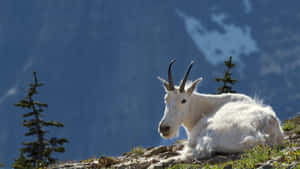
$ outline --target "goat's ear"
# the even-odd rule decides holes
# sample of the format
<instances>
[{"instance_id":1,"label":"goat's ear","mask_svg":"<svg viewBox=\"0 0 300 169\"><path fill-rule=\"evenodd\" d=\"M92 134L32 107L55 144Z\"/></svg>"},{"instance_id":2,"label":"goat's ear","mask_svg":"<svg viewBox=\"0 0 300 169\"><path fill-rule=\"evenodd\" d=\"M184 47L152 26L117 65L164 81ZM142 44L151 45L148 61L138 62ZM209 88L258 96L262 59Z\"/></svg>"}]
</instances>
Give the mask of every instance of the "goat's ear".
<instances>
[{"instance_id":1,"label":"goat's ear","mask_svg":"<svg viewBox=\"0 0 300 169\"><path fill-rule=\"evenodd\" d=\"M158 76L158 78L157 76L158 80L160 80L163 84L165 91L168 91L169 89L169 83L165 80L162 78Z\"/></svg>"},{"instance_id":2,"label":"goat's ear","mask_svg":"<svg viewBox=\"0 0 300 169\"><path fill-rule=\"evenodd\" d=\"M187 89L187 93L190 94L192 94L195 89L200 81L204 79L201 77L199 78L193 82L192 81L192 85Z\"/></svg>"}]
</instances>

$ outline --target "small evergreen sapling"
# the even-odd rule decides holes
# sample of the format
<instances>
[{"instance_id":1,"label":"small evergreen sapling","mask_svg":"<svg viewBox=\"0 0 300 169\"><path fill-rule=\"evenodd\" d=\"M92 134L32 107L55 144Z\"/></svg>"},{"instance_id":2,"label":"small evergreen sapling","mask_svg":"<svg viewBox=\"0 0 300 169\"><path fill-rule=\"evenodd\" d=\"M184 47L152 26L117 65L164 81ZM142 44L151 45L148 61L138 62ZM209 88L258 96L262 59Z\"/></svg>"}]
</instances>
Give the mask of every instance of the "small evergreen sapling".
<instances>
[{"instance_id":1,"label":"small evergreen sapling","mask_svg":"<svg viewBox=\"0 0 300 169\"><path fill-rule=\"evenodd\" d=\"M223 78L216 78L214 79L218 82L223 82L223 86L219 88L217 88L218 94L227 93L236 93L236 91L232 90L232 85L234 85L237 81L236 79L232 79L231 74L232 76L231 70L235 65L236 64L232 63L232 56L230 56L228 61L225 61L224 63L227 68L227 71L226 69L225 74Z\"/></svg>"},{"instance_id":2,"label":"small evergreen sapling","mask_svg":"<svg viewBox=\"0 0 300 169\"><path fill-rule=\"evenodd\" d=\"M20 107L24 109L28 109L30 111L22 115L23 119L23 126L29 129L29 131L25 133L25 136L29 136L29 138L36 138L36 140L29 142L23 142L24 147L20 149L20 155L18 159L16 159L14 165L13 163L13 168L17 169L30 168L42 168L46 167L50 164L54 163L58 160L51 156L53 152L57 152L61 153L65 152L65 148L63 146L64 143L68 142L68 140L64 138L59 138L53 137L49 139L44 135L49 132L42 128L49 127L61 127L65 126L62 123L53 121L46 121L42 118L46 116L41 112L44 112L44 108L48 108L48 105L34 100L34 96L38 94L37 88L43 86L43 83L39 83L37 79L36 72L33 72L34 78L34 84L31 83L27 94L25 98L16 103L15 106Z\"/></svg>"}]
</instances>

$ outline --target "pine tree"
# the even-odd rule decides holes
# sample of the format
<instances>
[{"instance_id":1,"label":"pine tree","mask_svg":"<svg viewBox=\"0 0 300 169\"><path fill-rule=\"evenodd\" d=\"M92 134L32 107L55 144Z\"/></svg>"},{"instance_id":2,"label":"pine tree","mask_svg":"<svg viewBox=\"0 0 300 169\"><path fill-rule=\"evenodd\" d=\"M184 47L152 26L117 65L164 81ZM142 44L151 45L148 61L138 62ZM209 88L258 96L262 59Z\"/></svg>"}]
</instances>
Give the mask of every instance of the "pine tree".
<instances>
[{"instance_id":1,"label":"pine tree","mask_svg":"<svg viewBox=\"0 0 300 169\"><path fill-rule=\"evenodd\" d=\"M22 115L23 119L23 126L30 130L24 134L30 138L35 138L36 140L29 142L23 142L24 147L20 149L20 158L16 159L14 165L13 163L13 168L17 169L30 168L43 168L47 166L56 162L58 160L51 156L53 152L57 152L61 153L65 152L65 148L63 146L64 143L68 142L68 140L64 138L58 138L54 137L47 139L45 135L48 131L42 128L49 127L61 127L65 126L62 123L53 121L46 121L42 118L45 117L44 109L48 107L47 103L43 103L34 100L34 96L38 94L37 88L43 86L43 83L39 83L37 79L36 72L33 72L34 78L34 83L31 83L27 94L25 98L14 105L30 111Z\"/></svg>"},{"instance_id":2,"label":"pine tree","mask_svg":"<svg viewBox=\"0 0 300 169\"><path fill-rule=\"evenodd\" d=\"M223 82L223 86L219 88L217 88L218 94L225 93L236 93L236 91L232 90L232 85L234 85L237 81L236 79L232 79L231 74L232 76L231 70L235 65L236 64L232 63L232 56L230 56L228 61L225 61L224 63L227 68L227 71L226 69L225 74L223 78L216 78L214 79L218 82Z\"/></svg>"}]
</instances>

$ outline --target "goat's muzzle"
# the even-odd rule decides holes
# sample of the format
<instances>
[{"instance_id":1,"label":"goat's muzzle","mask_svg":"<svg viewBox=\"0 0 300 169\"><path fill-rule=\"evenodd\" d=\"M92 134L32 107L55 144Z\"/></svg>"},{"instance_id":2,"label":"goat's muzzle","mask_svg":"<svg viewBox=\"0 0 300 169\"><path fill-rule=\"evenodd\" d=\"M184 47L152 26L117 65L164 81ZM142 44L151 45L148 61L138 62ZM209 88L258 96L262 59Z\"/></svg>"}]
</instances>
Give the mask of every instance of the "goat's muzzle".
<instances>
[{"instance_id":1,"label":"goat's muzzle","mask_svg":"<svg viewBox=\"0 0 300 169\"><path fill-rule=\"evenodd\" d=\"M170 126L166 125L160 125L159 128L159 132L162 133L163 136L168 136L170 131Z\"/></svg>"}]
</instances>

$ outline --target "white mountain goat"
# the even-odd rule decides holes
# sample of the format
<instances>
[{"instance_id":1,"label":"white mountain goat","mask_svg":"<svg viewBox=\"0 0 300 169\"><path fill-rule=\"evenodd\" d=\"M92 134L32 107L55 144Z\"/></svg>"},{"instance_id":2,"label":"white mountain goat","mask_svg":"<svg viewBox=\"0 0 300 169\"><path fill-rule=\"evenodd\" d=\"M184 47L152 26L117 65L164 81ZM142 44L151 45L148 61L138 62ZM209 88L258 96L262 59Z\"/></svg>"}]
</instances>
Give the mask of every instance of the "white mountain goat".
<instances>
[{"instance_id":1,"label":"white mountain goat","mask_svg":"<svg viewBox=\"0 0 300 169\"><path fill-rule=\"evenodd\" d=\"M158 130L163 138L173 138L182 124L186 130L188 138L183 152L183 156L188 159L193 158L206 158L210 156L214 153L238 153L250 148L258 144L269 144L267 145L282 144L284 135L278 119L275 113L270 106L266 106L243 94L222 94L218 95L208 94L202 94L195 92L195 88L202 79L201 77L185 87L185 85L193 63L189 67L184 79L181 83L180 87L174 86L171 72L171 68L175 60L172 60L169 66L168 73L168 81L159 77L163 84L166 91L165 100L165 109L163 117L160 122Z\"/></svg>"}]
</instances>

